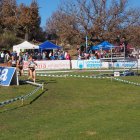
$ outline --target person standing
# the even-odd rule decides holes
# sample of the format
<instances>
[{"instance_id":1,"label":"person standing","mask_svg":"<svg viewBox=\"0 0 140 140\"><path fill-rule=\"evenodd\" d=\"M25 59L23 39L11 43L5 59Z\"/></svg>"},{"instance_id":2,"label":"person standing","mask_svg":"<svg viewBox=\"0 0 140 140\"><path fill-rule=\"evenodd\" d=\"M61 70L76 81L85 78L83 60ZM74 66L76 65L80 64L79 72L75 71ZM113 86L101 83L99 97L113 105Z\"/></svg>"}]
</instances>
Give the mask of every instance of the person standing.
<instances>
[{"instance_id":1,"label":"person standing","mask_svg":"<svg viewBox=\"0 0 140 140\"><path fill-rule=\"evenodd\" d=\"M67 51L66 58L64 59L68 60L72 59L70 57L70 55Z\"/></svg>"},{"instance_id":2,"label":"person standing","mask_svg":"<svg viewBox=\"0 0 140 140\"><path fill-rule=\"evenodd\" d=\"M1 52L1 62L4 63L4 59L5 55L4 52Z\"/></svg>"}]
</instances>

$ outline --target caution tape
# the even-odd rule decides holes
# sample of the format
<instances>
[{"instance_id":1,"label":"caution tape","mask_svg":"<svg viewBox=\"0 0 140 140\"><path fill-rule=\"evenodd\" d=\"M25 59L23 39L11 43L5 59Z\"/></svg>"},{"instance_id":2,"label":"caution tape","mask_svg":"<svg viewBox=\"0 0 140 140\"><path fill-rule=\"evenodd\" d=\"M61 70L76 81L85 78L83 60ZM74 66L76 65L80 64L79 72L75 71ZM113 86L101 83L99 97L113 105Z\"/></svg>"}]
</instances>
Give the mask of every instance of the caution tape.
<instances>
[{"instance_id":1,"label":"caution tape","mask_svg":"<svg viewBox=\"0 0 140 140\"><path fill-rule=\"evenodd\" d=\"M140 83L133 82L121 79L117 78L113 78L114 80L128 84L139 86L140 86Z\"/></svg>"},{"instance_id":2,"label":"caution tape","mask_svg":"<svg viewBox=\"0 0 140 140\"><path fill-rule=\"evenodd\" d=\"M23 99L25 99L31 96L37 92L40 88L43 88L40 86L38 87L30 93L24 96Z\"/></svg>"},{"instance_id":3,"label":"caution tape","mask_svg":"<svg viewBox=\"0 0 140 140\"><path fill-rule=\"evenodd\" d=\"M69 77L82 78L89 78L98 79L102 79L111 78L117 81L129 84L133 85L140 86L140 83L133 82L125 80L123 80L118 78L112 77L108 77L101 75L91 76L77 75L68 75L70 74L61 75L47 74L37 74L37 76L53 77L66 77L64 78Z\"/></svg>"},{"instance_id":4,"label":"caution tape","mask_svg":"<svg viewBox=\"0 0 140 140\"><path fill-rule=\"evenodd\" d=\"M95 79L99 79L112 78L110 77L106 77L101 75L91 76L77 75L68 75L70 74L61 75L47 74L37 74L37 76L51 77L63 77L64 78L69 77L82 78L89 78L93 79L91 78Z\"/></svg>"},{"instance_id":5,"label":"caution tape","mask_svg":"<svg viewBox=\"0 0 140 140\"><path fill-rule=\"evenodd\" d=\"M1 102L0 103L0 107L4 106L5 105L10 104L16 101L20 100L24 100L36 93L41 87L42 89L43 84L38 84L38 87L36 88L31 92L23 96L24 95L22 95L18 97L14 98Z\"/></svg>"},{"instance_id":6,"label":"caution tape","mask_svg":"<svg viewBox=\"0 0 140 140\"><path fill-rule=\"evenodd\" d=\"M10 104L16 101L21 100L22 100L24 96L21 96L8 100L1 102L0 103L0 107L5 105Z\"/></svg>"}]
</instances>

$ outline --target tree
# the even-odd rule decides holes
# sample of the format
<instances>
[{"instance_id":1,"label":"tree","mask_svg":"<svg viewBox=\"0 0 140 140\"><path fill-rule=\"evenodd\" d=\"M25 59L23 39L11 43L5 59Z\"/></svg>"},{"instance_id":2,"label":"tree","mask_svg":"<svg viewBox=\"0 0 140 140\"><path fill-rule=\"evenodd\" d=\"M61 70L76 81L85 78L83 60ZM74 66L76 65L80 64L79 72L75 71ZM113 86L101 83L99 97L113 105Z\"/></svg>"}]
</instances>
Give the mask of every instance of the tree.
<instances>
[{"instance_id":1,"label":"tree","mask_svg":"<svg viewBox=\"0 0 140 140\"><path fill-rule=\"evenodd\" d=\"M125 36L127 40L135 41L130 37L134 36L134 29L137 29L140 22L140 13L138 9L133 9L128 7L128 1L126 0L77 0L65 1L67 0L63 1L63 4L61 3L58 11L61 11L65 16L72 17L75 25L76 25L76 29L78 34L82 35L82 39L83 38L87 35L92 39L90 40L96 40L100 42L104 40L107 40L113 43L115 42L116 38L119 35L121 37ZM59 29L61 32L65 32L65 31L69 32L68 27L69 26L58 26L60 23L60 25L64 25L68 23L68 19L66 20L62 17L56 18L55 19L53 15L47 24L47 30L51 30L51 31ZM71 28L71 35L75 36L74 32L72 31L76 30ZM61 36L61 39L65 39L66 35L65 36ZM128 32L130 27L130 30L132 27L132 32ZM54 23L58 23L54 25ZM60 37L59 33L58 36ZM53 24L53 29L52 27Z\"/></svg>"},{"instance_id":2,"label":"tree","mask_svg":"<svg viewBox=\"0 0 140 140\"><path fill-rule=\"evenodd\" d=\"M16 20L15 14L17 6L16 4L16 0L2 0L1 3L1 21L2 27L6 30L14 30L15 26Z\"/></svg>"},{"instance_id":3,"label":"tree","mask_svg":"<svg viewBox=\"0 0 140 140\"><path fill-rule=\"evenodd\" d=\"M39 15L39 8L38 4L36 0L32 0L32 2L30 6L30 18L29 16L30 20L30 26L31 24L30 28L31 36L33 39L37 39L36 38L39 32L41 32L40 26L41 20L40 16Z\"/></svg>"},{"instance_id":4,"label":"tree","mask_svg":"<svg viewBox=\"0 0 140 140\"><path fill-rule=\"evenodd\" d=\"M48 34L51 34L56 37L60 36L59 37L58 39L59 43L67 44L69 43L73 45L73 44L77 43L80 37L80 36L77 23L76 22L74 17L70 15L68 15L64 13L63 12L58 10L58 11L55 12L49 20L48 18L47 25L47 29L46 29Z\"/></svg>"},{"instance_id":5,"label":"tree","mask_svg":"<svg viewBox=\"0 0 140 140\"><path fill-rule=\"evenodd\" d=\"M22 3L23 4L20 4L19 8L18 6L17 19L18 29L22 37L22 33L25 37L25 40L28 40L30 29L31 25L30 24L30 17L29 19L30 15L30 8Z\"/></svg>"},{"instance_id":6,"label":"tree","mask_svg":"<svg viewBox=\"0 0 140 140\"><path fill-rule=\"evenodd\" d=\"M25 40L29 40L36 39L36 37L38 33L39 31L40 33L40 21L41 19L39 15L39 10L37 2L34 0L33 0L30 6L29 7L23 4L24 3L20 4L20 6L18 8L17 17L18 23L17 21L18 26L18 30L21 32L19 32L21 36L24 35Z\"/></svg>"}]
</instances>

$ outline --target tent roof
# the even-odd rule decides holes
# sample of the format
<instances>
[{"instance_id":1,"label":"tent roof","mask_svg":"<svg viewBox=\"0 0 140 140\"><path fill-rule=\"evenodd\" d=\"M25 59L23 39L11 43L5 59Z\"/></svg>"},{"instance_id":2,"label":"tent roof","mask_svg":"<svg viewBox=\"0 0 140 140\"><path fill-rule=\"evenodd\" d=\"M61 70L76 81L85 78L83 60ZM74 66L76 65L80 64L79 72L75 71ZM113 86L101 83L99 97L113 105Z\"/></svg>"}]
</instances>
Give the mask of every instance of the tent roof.
<instances>
[{"instance_id":1,"label":"tent roof","mask_svg":"<svg viewBox=\"0 0 140 140\"><path fill-rule=\"evenodd\" d=\"M39 49L39 46L29 43L31 42L25 41L23 43L16 45L13 46L13 50L20 49Z\"/></svg>"},{"instance_id":2,"label":"tent roof","mask_svg":"<svg viewBox=\"0 0 140 140\"><path fill-rule=\"evenodd\" d=\"M43 50L46 49L46 50L49 49L61 49L61 47L56 45L51 42L47 41L45 41L45 42L39 45L39 49Z\"/></svg>"},{"instance_id":3,"label":"tent roof","mask_svg":"<svg viewBox=\"0 0 140 140\"><path fill-rule=\"evenodd\" d=\"M105 41L101 43L96 46L92 46L91 49L94 50L98 50L103 49L104 50L108 50L115 47L115 46L106 41Z\"/></svg>"}]
</instances>

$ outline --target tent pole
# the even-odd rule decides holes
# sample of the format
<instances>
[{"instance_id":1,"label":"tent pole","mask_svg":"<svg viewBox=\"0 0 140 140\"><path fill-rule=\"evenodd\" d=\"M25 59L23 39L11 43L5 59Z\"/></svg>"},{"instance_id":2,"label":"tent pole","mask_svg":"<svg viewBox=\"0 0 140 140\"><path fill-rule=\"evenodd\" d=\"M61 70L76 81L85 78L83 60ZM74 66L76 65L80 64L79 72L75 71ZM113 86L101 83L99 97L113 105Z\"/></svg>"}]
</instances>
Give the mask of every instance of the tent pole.
<instances>
[{"instance_id":1,"label":"tent pole","mask_svg":"<svg viewBox=\"0 0 140 140\"><path fill-rule=\"evenodd\" d=\"M111 67L113 68L111 68L113 72L114 75L114 67L113 69L114 65L113 67L112 55L112 46L111 49Z\"/></svg>"},{"instance_id":2,"label":"tent pole","mask_svg":"<svg viewBox=\"0 0 140 140\"><path fill-rule=\"evenodd\" d=\"M88 41L87 34L86 37L86 53L87 51Z\"/></svg>"},{"instance_id":3,"label":"tent pole","mask_svg":"<svg viewBox=\"0 0 140 140\"><path fill-rule=\"evenodd\" d=\"M111 48L111 67L112 65L112 46Z\"/></svg>"},{"instance_id":4,"label":"tent pole","mask_svg":"<svg viewBox=\"0 0 140 140\"><path fill-rule=\"evenodd\" d=\"M124 74L125 72L125 43L124 45Z\"/></svg>"}]
</instances>

